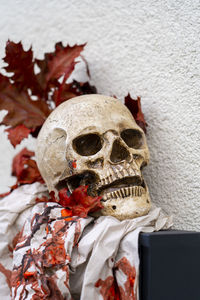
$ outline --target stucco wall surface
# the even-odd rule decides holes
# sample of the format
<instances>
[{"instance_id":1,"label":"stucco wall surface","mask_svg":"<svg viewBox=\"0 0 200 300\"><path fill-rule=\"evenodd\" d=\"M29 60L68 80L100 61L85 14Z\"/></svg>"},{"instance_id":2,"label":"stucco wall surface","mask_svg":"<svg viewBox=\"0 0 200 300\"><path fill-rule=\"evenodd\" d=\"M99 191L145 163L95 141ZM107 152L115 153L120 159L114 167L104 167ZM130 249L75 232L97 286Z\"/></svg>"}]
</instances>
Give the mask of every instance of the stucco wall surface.
<instances>
[{"instance_id":1,"label":"stucco wall surface","mask_svg":"<svg viewBox=\"0 0 200 300\"><path fill-rule=\"evenodd\" d=\"M0 0L0 58L4 56L5 44L8 38L17 42L21 39L27 50L31 44L37 57L41 58L44 52L53 50L54 44L59 40L69 44L88 42L84 54L90 65L92 79L92 83L97 86L99 93L114 95L121 99L130 92L132 96L140 95L142 99L143 110L148 124L148 142L151 154L151 163L146 169L145 174L153 202L160 206L169 214L174 214L175 228L195 230L200 230L200 190L199 186L200 176L200 95L199 91L200 81L200 1L125 0L97 0L93 1L87 0L43 0ZM8 191L8 186L14 184L15 180L10 176L11 162L13 155L26 145L34 150L34 141L30 139L19 146L14 150L8 141L1 126L0 131L1 138L0 149L0 192ZM76 79L87 80L83 63L79 65L76 69Z\"/></svg>"}]
</instances>

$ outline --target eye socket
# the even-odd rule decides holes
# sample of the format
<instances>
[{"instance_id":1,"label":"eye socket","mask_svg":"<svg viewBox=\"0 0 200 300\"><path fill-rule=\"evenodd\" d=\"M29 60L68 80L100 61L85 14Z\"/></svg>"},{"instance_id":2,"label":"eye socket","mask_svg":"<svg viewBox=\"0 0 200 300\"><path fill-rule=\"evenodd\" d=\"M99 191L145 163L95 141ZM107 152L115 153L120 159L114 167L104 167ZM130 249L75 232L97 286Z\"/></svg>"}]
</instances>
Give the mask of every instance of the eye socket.
<instances>
[{"instance_id":1,"label":"eye socket","mask_svg":"<svg viewBox=\"0 0 200 300\"><path fill-rule=\"evenodd\" d=\"M139 149L143 145L143 141L144 142L142 133L138 130L134 129L127 129L121 132L121 137L127 145L127 146L135 149Z\"/></svg>"},{"instance_id":2,"label":"eye socket","mask_svg":"<svg viewBox=\"0 0 200 300\"><path fill-rule=\"evenodd\" d=\"M81 136L73 140L72 144L74 149L79 155L84 156L90 156L95 154L101 150L102 146L102 141L99 135L97 134L89 134Z\"/></svg>"}]
</instances>

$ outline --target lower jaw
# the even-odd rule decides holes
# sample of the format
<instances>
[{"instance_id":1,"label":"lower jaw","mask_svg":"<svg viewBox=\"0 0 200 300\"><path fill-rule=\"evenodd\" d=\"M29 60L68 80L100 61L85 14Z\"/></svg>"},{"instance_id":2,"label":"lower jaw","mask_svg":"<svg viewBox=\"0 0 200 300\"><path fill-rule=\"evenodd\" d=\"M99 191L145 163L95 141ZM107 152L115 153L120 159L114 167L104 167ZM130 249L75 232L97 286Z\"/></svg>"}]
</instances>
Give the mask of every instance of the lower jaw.
<instances>
[{"instance_id":1,"label":"lower jaw","mask_svg":"<svg viewBox=\"0 0 200 300\"><path fill-rule=\"evenodd\" d=\"M150 210L151 206L150 198L148 192L147 193L142 195L143 196L134 196L136 197L130 196L125 198L110 199L105 202L102 202L102 203L104 207L101 211L100 214L104 216L111 216L115 217L120 220L131 219L148 214L149 210Z\"/></svg>"}]
</instances>

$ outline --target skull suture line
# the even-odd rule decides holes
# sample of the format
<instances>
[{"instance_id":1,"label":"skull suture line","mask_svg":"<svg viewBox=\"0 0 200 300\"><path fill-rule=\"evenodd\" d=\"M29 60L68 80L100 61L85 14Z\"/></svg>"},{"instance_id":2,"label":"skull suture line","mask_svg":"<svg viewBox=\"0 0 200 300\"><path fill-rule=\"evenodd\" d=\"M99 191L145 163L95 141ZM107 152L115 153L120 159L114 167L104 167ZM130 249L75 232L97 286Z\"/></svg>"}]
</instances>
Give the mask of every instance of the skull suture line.
<instances>
[{"instance_id":1,"label":"skull suture line","mask_svg":"<svg viewBox=\"0 0 200 300\"><path fill-rule=\"evenodd\" d=\"M63 103L54 110L43 125L38 138L36 156L39 169L47 185L49 191L54 191L56 194L60 188L68 187L71 191L80 185L89 185L89 193L92 195L101 195L104 208L100 211L102 215L111 215L121 220L129 218L133 218L147 214L151 206L148 189L144 181L141 170L149 162L149 153L144 132L136 123L128 109L118 100L114 98L101 95L85 95L68 100ZM76 167L74 167L74 162L76 162Z\"/></svg>"}]
</instances>

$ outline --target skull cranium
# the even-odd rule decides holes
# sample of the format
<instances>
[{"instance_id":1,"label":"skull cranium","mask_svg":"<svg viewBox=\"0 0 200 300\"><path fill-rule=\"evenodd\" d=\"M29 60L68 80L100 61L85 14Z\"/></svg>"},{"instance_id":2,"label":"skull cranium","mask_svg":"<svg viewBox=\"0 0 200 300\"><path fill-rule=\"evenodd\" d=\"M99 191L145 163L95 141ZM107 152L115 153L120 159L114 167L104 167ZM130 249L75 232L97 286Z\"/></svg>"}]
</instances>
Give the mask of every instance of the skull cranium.
<instances>
[{"instance_id":1,"label":"skull cranium","mask_svg":"<svg viewBox=\"0 0 200 300\"><path fill-rule=\"evenodd\" d=\"M100 211L102 215L111 215L121 220L129 218L133 218L147 214L151 206L148 189L144 181L141 171L144 166L148 164L149 158L149 153L144 132L136 123L128 109L118 100L111 97L100 95L84 95L69 100L63 103L54 110L43 125L38 138L36 156L39 169L47 185L49 191L53 191L57 193L59 189L67 186L71 191L80 185L89 185L89 191L91 195L101 195L104 208Z\"/></svg>"}]
</instances>

